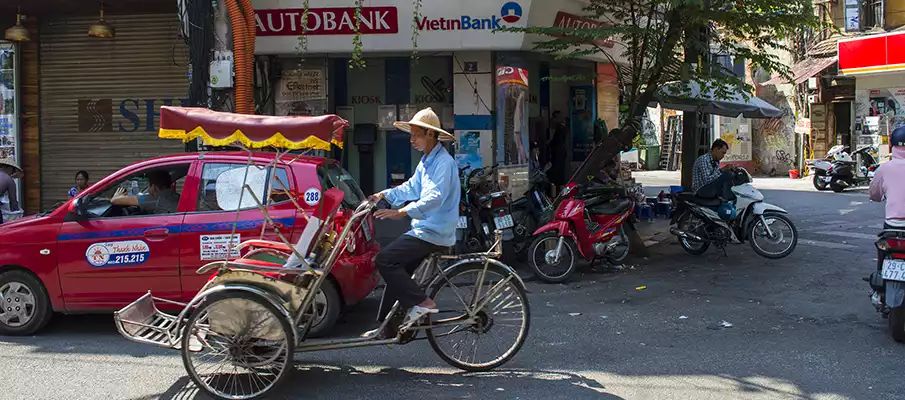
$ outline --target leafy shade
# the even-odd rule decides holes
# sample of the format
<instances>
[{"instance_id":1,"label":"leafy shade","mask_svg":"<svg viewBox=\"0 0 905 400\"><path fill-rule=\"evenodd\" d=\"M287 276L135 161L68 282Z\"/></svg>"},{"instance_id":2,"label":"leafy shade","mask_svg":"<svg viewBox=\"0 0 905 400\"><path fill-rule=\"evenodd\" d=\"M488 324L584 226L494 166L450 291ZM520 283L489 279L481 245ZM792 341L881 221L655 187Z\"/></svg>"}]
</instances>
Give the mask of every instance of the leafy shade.
<instances>
[{"instance_id":1,"label":"leafy shade","mask_svg":"<svg viewBox=\"0 0 905 400\"><path fill-rule=\"evenodd\" d=\"M535 50L552 53L559 59L601 55L615 65L618 79L628 111L622 115L621 128L606 137L612 150L599 155L605 160L612 159L620 149L628 148L640 128L641 117L663 84L673 81L698 81L703 92L712 89L717 97L726 98L731 93L753 93L753 88L726 66L711 60L711 54L729 55L734 59L743 59L753 67L790 78L790 69L776 54L782 51L789 51L786 41L804 29L819 28L822 24L814 12L812 0L592 0L584 9L585 18L601 22L598 26L583 24L579 27L549 27L503 28L499 30L537 35L542 38L535 42ZM684 93L667 93L678 97ZM605 42L614 43L607 48Z\"/></svg>"}]
</instances>

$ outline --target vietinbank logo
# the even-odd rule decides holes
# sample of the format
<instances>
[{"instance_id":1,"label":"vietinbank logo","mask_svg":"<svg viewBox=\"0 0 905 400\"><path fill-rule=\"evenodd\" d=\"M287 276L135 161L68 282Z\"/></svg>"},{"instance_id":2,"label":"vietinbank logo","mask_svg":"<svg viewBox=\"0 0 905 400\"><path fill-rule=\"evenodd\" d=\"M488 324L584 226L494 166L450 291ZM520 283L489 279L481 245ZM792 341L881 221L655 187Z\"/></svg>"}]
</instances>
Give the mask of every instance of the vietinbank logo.
<instances>
[{"instance_id":1,"label":"vietinbank logo","mask_svg":"<svg viewBox=\"0 0 905 400\"><path fill-rule=\"evenodd\" d=\"M468 30L489 30L501 28L501 22L510 23L514 23L520 21L523 13L522 8L517 2L506 2L502 7L500 11L500 15L482 16L475 16L463 15L456 18L443 18L433 19L426 17L422 17L418 22L418 30L439 31Z\"/></svg>"}]
</instances>

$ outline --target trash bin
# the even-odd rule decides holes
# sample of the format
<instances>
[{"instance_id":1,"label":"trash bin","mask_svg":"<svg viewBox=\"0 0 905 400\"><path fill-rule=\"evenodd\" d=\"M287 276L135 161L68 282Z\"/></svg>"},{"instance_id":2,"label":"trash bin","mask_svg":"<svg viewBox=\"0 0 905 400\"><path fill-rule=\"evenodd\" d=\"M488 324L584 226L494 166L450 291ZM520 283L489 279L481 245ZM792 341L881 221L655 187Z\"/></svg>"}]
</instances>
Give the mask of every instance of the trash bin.
<instances>
[{"instance_id":1,"label":"trash bin","mask_svg":"<svg viewBox=\"0 0 905 400\"><path fill-rule=\"evenodd\" d=\"M644 168L647 170L656 170L659 168L660 160L660 148L659 144L654 146L647 146L643 148L644 152L646 153L644 159Z\"/></svg>"}]
</instances>

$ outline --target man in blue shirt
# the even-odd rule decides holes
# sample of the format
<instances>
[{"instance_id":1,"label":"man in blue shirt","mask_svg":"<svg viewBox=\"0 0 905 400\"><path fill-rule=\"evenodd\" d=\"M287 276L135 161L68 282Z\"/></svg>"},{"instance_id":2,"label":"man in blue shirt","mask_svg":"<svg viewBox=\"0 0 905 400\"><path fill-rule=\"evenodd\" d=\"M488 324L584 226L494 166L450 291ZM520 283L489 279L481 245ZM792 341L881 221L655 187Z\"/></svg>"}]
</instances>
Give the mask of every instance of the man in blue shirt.
<instances>
[{"instance_id":1,"label":"man in blue shirt","mask_svg":"<svg viewBox=\"0 0 905 400\"><path fill-rule=\"evenodd\" d=\"M426 315L438 312L436 303L411 279L411 275L424 259L432 253L439 252L455 244L455 234L460 196L460 187L457 164L440 142L455 140L454 136L442 129L438 116L429 108L417 112L410 122L394 122L397 128L411 134L410 142L415 149L424 154L411 179L398 186L370 196L372 201L386 200L395 206L399 206L406 202L412 202L399 209L378 210L374 215L379 219L398 219L407 216L412 218L412 229L381 250L374 261L386 284L386 299L399 301L404 308L410 310L400 326L410 326Z\"/></svg>"}]
</instances>

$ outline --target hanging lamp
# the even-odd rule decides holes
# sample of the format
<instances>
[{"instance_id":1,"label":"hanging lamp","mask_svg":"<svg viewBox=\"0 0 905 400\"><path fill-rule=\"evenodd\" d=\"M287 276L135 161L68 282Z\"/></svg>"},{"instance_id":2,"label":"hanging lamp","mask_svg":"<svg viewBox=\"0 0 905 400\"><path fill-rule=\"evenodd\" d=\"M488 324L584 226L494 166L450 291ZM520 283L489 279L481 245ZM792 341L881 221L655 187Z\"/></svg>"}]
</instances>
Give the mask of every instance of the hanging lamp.
<instances>
[{"instance_id":1,"label":"hanging lamp","mask_svg":"<svg viewBox=\"0 0 905 400\"><path fill-rule=\"evenodd\" d=\"M104 38L115 38L115 32L114 28L107 23L104 19L104 14L103 3L101 3L100 13L100 17L99 21L91 25L87 34L91 37Z\"/></svg>"},{"instance_id":2,"label":"hanging lamp","mask_svg":"<svg viewBox=\"0 0 905 400\"><path fill-rule=\"evenodd\" d=\"M9 28L5 30L5 35L4 37L6 40L19 42L24 41L30 41L30 37L29 33L27 29L22 23L22 17L20 8L17 8L16 20L16 24Z\"/></svg>"}]
</instances>

